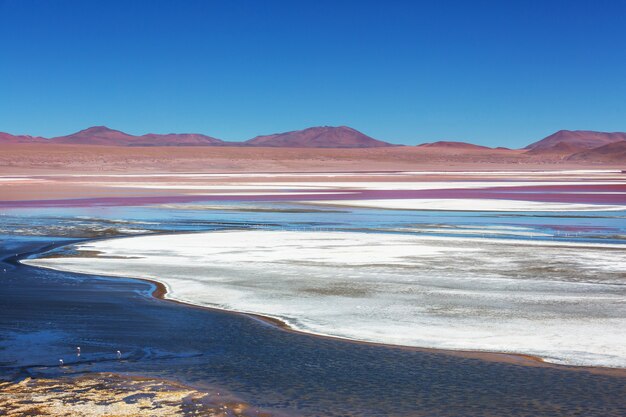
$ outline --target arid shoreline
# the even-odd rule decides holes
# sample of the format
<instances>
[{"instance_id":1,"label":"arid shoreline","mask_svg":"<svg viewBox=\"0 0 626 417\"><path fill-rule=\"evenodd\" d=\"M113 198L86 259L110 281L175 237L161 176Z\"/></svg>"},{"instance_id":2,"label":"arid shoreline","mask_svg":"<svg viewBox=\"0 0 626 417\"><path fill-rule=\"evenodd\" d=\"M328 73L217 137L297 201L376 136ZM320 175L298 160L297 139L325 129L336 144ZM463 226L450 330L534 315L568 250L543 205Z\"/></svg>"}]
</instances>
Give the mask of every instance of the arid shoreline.
<instances>
[{"instance_id":1,"label":"arid shoreline","mask_svg":"<svg viewBox=\"0 0 626 417\"><path fill-rule=\"evenodd\" d=\"M285 331L315 337L345 341L351 343L385 347L389 348L448 355L470 359L475 359L492 362L499 362L526 366L541 367L571 371L584 371L597 374L621 377L626 377L626 369L597 367L568 366L545 362L542 358L530 355L511 353L456 350L451 350L404 346L386 344L348 339L332 336L309 333L292 328L286 323L276 318L255 314L239 312L192 304L177 300L167 298L167 287L161 282L144 278L132 278L148 282L155 286L151 294L155 298L165 301L180 304L187 307L232 314L244 315Z\"/></svg>"}]
</instances>

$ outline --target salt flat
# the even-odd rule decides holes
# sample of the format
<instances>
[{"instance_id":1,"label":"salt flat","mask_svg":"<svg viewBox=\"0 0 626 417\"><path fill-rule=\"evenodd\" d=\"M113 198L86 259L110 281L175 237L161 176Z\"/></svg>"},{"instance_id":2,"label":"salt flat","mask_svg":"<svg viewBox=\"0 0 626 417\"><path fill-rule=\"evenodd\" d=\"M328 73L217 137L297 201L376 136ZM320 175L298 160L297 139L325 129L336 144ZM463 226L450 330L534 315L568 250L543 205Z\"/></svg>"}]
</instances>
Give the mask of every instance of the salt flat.
<instances>
[{"instance_id":1,"label":"salt flat","mask_svg":"<svg viewBox=\"0 0 626 417\"><path fill-rule=\"evenodd\" d=\"M497 199L471 199L467 198L461 199L448 198L444 199L436 199L422 198L418 199L404 198L396 199L330 200L307 201L301 203L306 204L385 209L408 210L483 211L518 212L553 212L568 211L572 212L579 211L617 211L626 210L626 205L593 204L549 202Z\"/></svg>"},{"instance_id":2,"label":"salt flat","mask_svg":"<svg viewBox=\"0 0 626 417\"><path fill-rule=\"evenodd\" d=\"M100 182L100 186L123 188L131 188L193 190L227 190L231 189L256 190L279 190L312 189L320 190L335 189L368 190L436 190L459 189L475 189L506 186L511 187L547 186L580 185L590 185L611 186L616 182L588 181L501 181L404 181L400 182L390 181L379 182L373 181L334 181L319 182L311 181L289 182L281 182L275 181L263 183L250 183L240 182L217 185L177 182L173 184L142 182ZM91 184L87 181L77 182L83 184Z\"/></svg>"},{"instance_id":3,"label":"salt flat","mask_svg":"<svg viewBox=\"0 0 626 417\"><path fill-rule=\"evenodd\" d=\"M541 357L548 361L576 365L626 367L626 249L623 245L437 237L381 233L261 231L229 231L135 237L97 241L78 245L78 251L98 251L98 257L55 257L23 261L31 265L85 273L144 278L160 281L166 285L169 298L194 304L259 314L280 319L297 329L308 332L359 340L420 347L525 353Z\"/></svg>"}]
</instances>

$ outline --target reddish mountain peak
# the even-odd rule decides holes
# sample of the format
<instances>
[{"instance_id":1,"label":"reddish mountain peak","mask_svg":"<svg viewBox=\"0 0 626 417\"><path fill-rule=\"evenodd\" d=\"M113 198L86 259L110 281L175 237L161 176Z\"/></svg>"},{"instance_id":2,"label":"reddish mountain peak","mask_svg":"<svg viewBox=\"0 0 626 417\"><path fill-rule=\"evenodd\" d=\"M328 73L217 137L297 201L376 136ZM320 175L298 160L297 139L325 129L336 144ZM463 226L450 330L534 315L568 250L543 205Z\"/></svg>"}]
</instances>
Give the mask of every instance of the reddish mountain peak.
<instances>
[{"instance_id":1,"label":"reddish mountain peak","mask_svg":"<svg viewBox=\"0 0 626 417\"><path fill-rule=\"evenodd\" d=\"M245 142L248 145L256 146L279 147L302 147L325 148L362 148L394 146L389 143L377 140L366 135L352 128L345 126L334 127L330 126L320 126L318 127L312 127L301 130L287 132L261 136L258 136Z\"/></svg>"},{"instance_id":2,"label":"reddish mountain peak","mask_svg":"<svg viewBox=\"0 0 626 417\"><path fill-rule=\"evenodd\" d=\"M318 126L316 127L312 127L306 128L300 131L286 132L289 133L298 132L314 134L332 133L333 134L346 134L367 136L356 130L347 126Z\"/></svg>"},{"instance_id":3,"label":"reddish mountain peak","mask_svg":"<svg viewBox=\"0 0 626 417\"><path fill-rule=\"evenodd\" d=\"M54 143L73 144L121 145L126 145L135 137L120 131L111 129L105 126L94 126L69 135L52 138L50 141Z\"/></svg>"},{"instance_id":4,"label":"reddish mountain peak","mask_svg":"<svg viewBox=\"0 0 626 417\"><path fill-rule=\"evenodd\" d=\"M620 132L603 132L579 130L560 130L555 133L541 140L528 145L525 149L534 150L534 151L547 150L561 144L566 144L571 146L575 149L590 149L616 142L626 140L626 133Z\"/></svg>"},{"instance_id":5,"label":"reddish mountain peak","mask_svg":"<svg viewBox=\"0 0 626 417\"><path fill-rule=\"evenodd\" d=\"M438 142L426 143L422 144L417 147L430 148L436 148L459 149L466 149L468 150L473 149L477 150L482 149L492 149L485 146L477 145L465 142L455 141L436 141Z\"/></svg>"}]
</instances>

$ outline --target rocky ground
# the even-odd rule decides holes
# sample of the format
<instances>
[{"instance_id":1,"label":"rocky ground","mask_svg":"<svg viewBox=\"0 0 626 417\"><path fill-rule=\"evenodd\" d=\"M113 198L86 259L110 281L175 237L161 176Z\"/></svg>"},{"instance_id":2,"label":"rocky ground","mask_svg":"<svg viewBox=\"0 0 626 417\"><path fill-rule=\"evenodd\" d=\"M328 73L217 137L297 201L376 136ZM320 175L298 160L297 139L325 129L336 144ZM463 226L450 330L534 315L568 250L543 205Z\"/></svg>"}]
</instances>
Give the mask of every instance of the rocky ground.
<instances>
[{"instance_id":1,"label":"rocky ground","mask_svg":"<svg viewBox=\"0 0 626 417\"><path fill-rule=\"evenodd\" d=\"M96 374L74 378L52 379L25 379L19 382L0 382L0 415L13 417L22 416L79 416L83 417L100 416L152 416L156 417L175 416L227 416L231 417L270 416L243 403L223 398L216 392L199 391L175 382L156 379L126 377L112 374Z\"/></svg>"}]
</instances>

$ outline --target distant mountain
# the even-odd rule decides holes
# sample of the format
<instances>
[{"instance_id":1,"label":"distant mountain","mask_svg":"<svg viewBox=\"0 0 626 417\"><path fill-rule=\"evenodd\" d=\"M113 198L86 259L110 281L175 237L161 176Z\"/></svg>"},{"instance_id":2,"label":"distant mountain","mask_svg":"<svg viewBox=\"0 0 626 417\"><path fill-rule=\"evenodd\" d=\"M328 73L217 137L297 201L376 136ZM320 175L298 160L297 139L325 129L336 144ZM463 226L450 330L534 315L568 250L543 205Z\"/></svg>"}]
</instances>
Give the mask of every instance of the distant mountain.
<instances>
[{"instance_id":1,"label":"distant mountain","mask_svg":"<svg viewBox=\"0 0 626 417\"><path fill-rule=\"evenodd\" d=\"M111 129L104 126L94 126L69 135L51 138L50 142L54 143L69 144L105 145L127 145L132 142L136 137L120 131Z\"/></svg>"},{"instance_id":2,"label":"distant mountain","mask_svg":"<svg viewBox=\"0 0 626 417\"><path fill-rule=\"evenodd\" d=\"M626 140L626 133L622 132L616 132L612 133L592 131L583 131L579 130L575 131L561 130L539 141L528 145L525 149L531 150L535 153L546 150L565 152L569 150L575 152L587 149L591 149L612 143Z\"/></svg>"},{"instance_id":3,"label":"distant mountain","mask_svg":"<svg viewBox=\"0 0 626 417\"><path fill-rule=\"evenodd\" d=\"M216 138L200 134L175 134L171 133L169 134L148 134L137 137L131 145L138 146L201 146L220 145L231 144Z\"/></svg>"},{"instance_id":4,"label":"distant mountain","mask_svg":"<svg viewBox=\"0 0 626 417\"><path fill-rule=\"evenodd\" d=\"M281 147L314 148L363 148L384 147L395 146L389 143L374 139L354 129L344 126L336 127L325 126L321 127L313 127L302 130L288 132L262 136L258 136L245 142L248 146Z\"/></svg>"},{"instance_id":5,"label":"distant mountain","mask_svg":"<svg viewBox=\"0 0 626 417\"><path fill-rule=\"evenodd\" d=\"M0 144L23 143L36 143L45 142L47 139L39 137L35 137L28 135L13 135L8 133L0 132Z\"/></svg>"},{"instance_id":6,"label":"distant mountain","mask_svg":"<svg viewBox=\"0 0 626 417\"><path fill-rule=\"evenodd\" d=\"M485 146L477 145L465 142L453 141L436 141L438 142L426 143L417 146L423 148L446 149L474 150L481 150L492 149Z\"/></svg>"},{"instance_id":7,"label":"distant mountain","mask_svg":"<svg viewBox=\"0 0 626 417\"><path fill-rule=\"evenodd\" d=\"M92 145L115 146L190 146L221 145L225 143L219 139L199 134L148 134L140 136L133 136L120 131L108 128L104 126L96 126L65 136L57 137L50 139L51 143Z\"/></svg>"},{"instance_id":8,"label":"distant mountain","mask_svg":"<svg viewBox=\"0 0 626 417\"><path fill-rule=\"evenodd\" d=\"M572 161L582 161L605 162L626 162L626 140L625 141L615 142L588 150L572 154L566 159Z\"/></svg>"}]
</instances>

